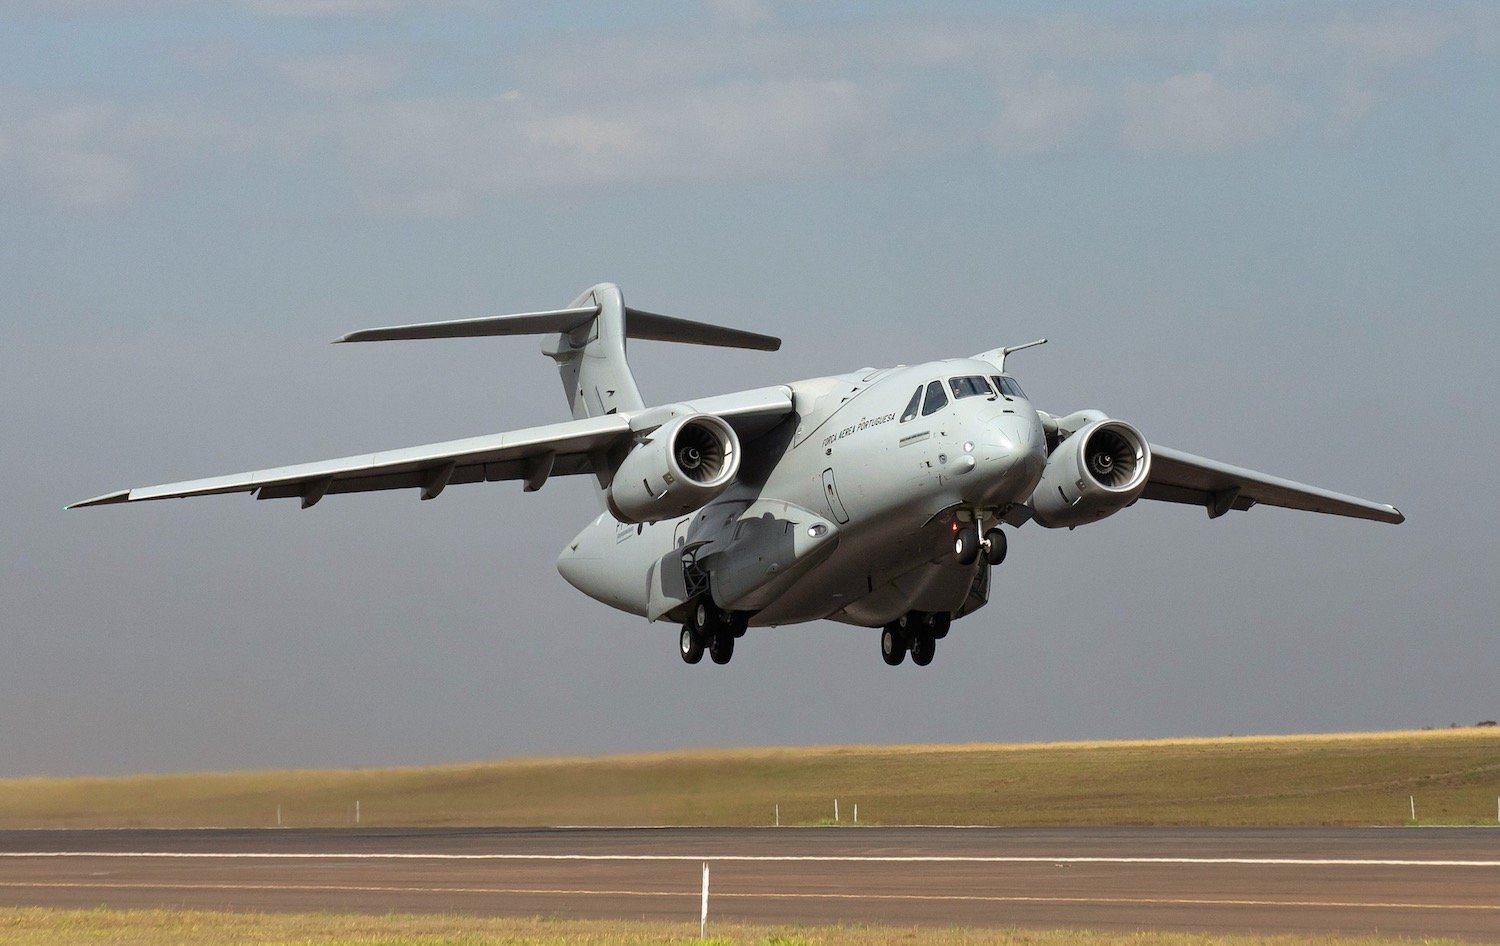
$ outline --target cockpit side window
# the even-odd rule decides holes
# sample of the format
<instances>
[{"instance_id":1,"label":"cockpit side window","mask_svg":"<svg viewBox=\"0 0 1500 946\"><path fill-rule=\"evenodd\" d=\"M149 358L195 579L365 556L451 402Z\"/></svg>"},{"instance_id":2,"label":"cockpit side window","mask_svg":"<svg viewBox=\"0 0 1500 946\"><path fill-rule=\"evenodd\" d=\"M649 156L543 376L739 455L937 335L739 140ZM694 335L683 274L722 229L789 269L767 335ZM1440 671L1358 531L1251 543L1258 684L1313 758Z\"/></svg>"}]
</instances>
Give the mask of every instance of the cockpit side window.
<instances>
[{"instance_id":1,"label":"cockpit side window","mask_svg":"<svg viewBox=\"0 0 1500 946\"><path fill-rule=\"evenodd\" d=\"M990 388L989 383L983 376L965 376L948 379L955 400L974 396L992 396L993 393Z\"/></svg>"},{"instance_id":2,"label":"cockpit side window","mask_svg":"<svg viewBox=\"0 0 1500 946\"><path fill-rule=\"evenodd\" d=\"M1026 396L1017 383L1011 378L1003 376L994 376L993 380L1000 391L1007 398L1015 398L1026 399Z\"/></svg>"},{"instance_id":3,"label":"cockpit side window","mask_svg":"<svg viewBox=\"0 0 1500 946\"><path fill-rule=\"evenodd\" d=\"M947 405L948 401L942 381L931 381L926 388L926 396L921 415L926 416L933 414Z\"/></svg>"},{"instance_id":4,"label":"cockpit side window","mask_svg":"<svg viewBox=\"0 0 1500 946\"><path fill-rule=\"evenodd\" d=\"M923 387L919 385L915 391L900 418L900 422L904 423L915 419L918 415L920 408L923 391Z\"/></svg>"}]
</instances>

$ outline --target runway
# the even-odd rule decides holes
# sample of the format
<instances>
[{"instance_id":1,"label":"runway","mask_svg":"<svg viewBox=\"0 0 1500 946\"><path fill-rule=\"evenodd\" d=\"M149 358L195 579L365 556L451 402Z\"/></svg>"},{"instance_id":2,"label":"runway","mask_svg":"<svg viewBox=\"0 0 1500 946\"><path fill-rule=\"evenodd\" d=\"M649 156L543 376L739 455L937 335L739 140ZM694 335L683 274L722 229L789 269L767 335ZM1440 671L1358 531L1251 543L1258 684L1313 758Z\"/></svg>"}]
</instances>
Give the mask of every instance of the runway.
<instances>
[{"instance_id":1,"label":"runway","mask_svg":"<svg viewBox=\"0 0 1500 946\"><path fill-rule=\"evenodd\" d=\"M698 920L702 863L711 868L710 916L723 921L800 924L858 923L1265 933L1376 933L1500 942L1500 829L991 829L985 828L555 829L453 829L0 831L0 905L164 907L273 911L429 912Z\"/></svg>"}]
</instances>

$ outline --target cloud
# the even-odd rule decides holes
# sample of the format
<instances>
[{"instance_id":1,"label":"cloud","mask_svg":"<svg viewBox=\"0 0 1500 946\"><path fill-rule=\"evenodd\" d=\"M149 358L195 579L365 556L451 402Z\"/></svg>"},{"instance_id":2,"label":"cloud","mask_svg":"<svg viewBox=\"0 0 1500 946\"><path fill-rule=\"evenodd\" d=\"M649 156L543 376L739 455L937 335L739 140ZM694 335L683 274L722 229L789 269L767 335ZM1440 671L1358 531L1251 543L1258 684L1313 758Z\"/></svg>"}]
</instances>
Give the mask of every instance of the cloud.
<instances>
[{"instance_id":1,"label":"cloud","mask_svg":"<svg viewBox=\"0 0 1500 946\"><path fill-rule=\"evenodd\" d=\"M432 46L386 39L334 36L344 48L271 58L251 45L180 49L165 60L194 73L191 96L175 99L18 93L0 102L0 139L9 143L0 186L38 193L61 208L100 208L129 204L190 167L237 155L287 163L380 212L458 215L490 197L543 190L876 171L921 156L985 146L998 158L1064 152L1218 155L1297 142L1308 128L1348 134L1403 91L1416 69L1470 35L1472 56L1494 32L1494 18L1455 14L1373 13L1360 18L1267 14L1227 22L1095 16L819 20L816 24L780 22L765 0L705 0L716 17L640 34L541 36L501 56L433 61ZM396 0L244 0L254 12L270 16L330 17L377 15L415 9ZM445 92L414 98L405 86L425 84L431 73Z\"/></svg>"},{"instance_id":2,"label":"cloud","mask_svg":"<svg viewBox=\"0 0 1500 946\"><path fill-rule=\"evenodd\" d=\"M347 17L385 16L398 12L402 5L395 0L243 0L244 6L252 12L265 16L310 19L323 19Z\"/></svg>"},{"instance_id":3,"label":"cloud","mask_svg":"<svg viewBox=\"0 0 1500 946\"><path fill-rule=\"evenodd\" d=\"M104 99L81 96L31 96L10 94L0 97L0 141L7 141L9 160L0 166L0 186L40 196L58 208L89 211L117 209L133 202L147 190L148 172L165 177L199 159L256 148L255 137L226 117L191 107L163 105L132 109Z\"/></svg>"},{"instance_id":4,"label":"cloud","mask_svg":"<svg viewBox=\"0 0 1500 946\"><path fill-rule=\"evenodd\" d=\"M342 97L363 95L385 90L393 86L406 72L406 62L399 57L353 52L280 60L274 64L274 69L280 76L299 90L313 94Z\"/></svg>"},{"instance_id":5,"label":"cloud","mask_svg":"<svg viewBox=\"0 0 1500 946\"><path fill-rule=\"evenodd\" d=\"M752 26L772 21L775 16L774 6L766 0L707 0L707 8L717 16L723 19L742 26Z\"/></svg>"},{"instance_id":6,"label":"cloud","mask_svg":"<svg viewBox=\"0 0 1500 946\"><path fill-rule=\"evenodd\" d=\"M512 92L483 101L403 100L349 113L344 122L338 149L351 168L362 202L377 210L431 215L460 214L484 197L547 188L584 187L623 182L644 183L683 179L704 180L810 172L867 163L883 123L854 83L836 81L738 83L708 90L690 91L627 107L548 109Z\"/></svg>"},{"instance_id":7,"label":"cloud","mask_svg":"<svg viewBox=\"0 0 1500 946\"><path fill-rule=\"evenodd\" d=\"M1326 26L1322 33L1332 51L1349 55L1355 64L1370 68L1389 68L1429 57L1453 34L1454 24L1440 17L1432 16L1405 15L1392 18L1341 19Z\"/></svg>"},{"instance_id":8,"label":"cloud","mask_svg":"<svg viewBox=\"0 0 1500 946\"><path fill-rule=\"evenodd\" d=\"M1089 86L1064 82L1054 73L1049 72L1036 77L1022 86L1001 89L999 114L991 129L991 141L998 151L1012 153L1040 153L1057 151L1075 143L1098 115L1102 105L1099 93Z\"/></svg>"},{"instance_id":9,"label":"cloud","mask_svg":"<svg viewBox=\"0 0 1500 946\"><path fill-rule=\"evenodd\" d=\"M1220 154L1244 147L1261 145L1283 137L1307 121L1310 110L1273 85L1227 86L1207 71L1176 75L1158 83L1130 82L1123 91L1123 123L1120 142L1130 151L1153 153Z\"/></svg>"}]
</instances>

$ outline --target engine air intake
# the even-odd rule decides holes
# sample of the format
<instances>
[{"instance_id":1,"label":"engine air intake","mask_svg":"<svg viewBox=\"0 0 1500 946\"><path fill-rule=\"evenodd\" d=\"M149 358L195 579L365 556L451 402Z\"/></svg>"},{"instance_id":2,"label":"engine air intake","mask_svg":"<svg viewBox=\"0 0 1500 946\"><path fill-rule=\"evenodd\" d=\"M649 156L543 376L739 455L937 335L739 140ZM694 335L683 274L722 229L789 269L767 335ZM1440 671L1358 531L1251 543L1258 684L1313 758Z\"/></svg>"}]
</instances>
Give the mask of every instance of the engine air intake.
<instances>
[{"instance_id":1,"label":"engine air intake","mask_svg":"<svg viewBox=\"0 0 1500 946\"><path fill-rule=\"evenodd\" d=\"M1036 521L1046 528L1071 528L1107 517L1137 500L1144 491L1149 476L1151 456L1148 443L1132 425L1114 419L1098 419L1075 431L1059 444L1050 455L1030 504Z\"/></svg>"},{"instance_id":2,"label":"engine air intake","mask_svg":"<svg viewBox=\"0 0 1500 946\"><path fill-rule=\"evenodd\" d=\"M633 447L614 472L606 497L612 514L622 522L655 522L693 512L714 499L733 483L740 463L739 438L723 419L710 414L691 414L677 417L653 431L645 441Z\"/></svg>"}]
</instances>

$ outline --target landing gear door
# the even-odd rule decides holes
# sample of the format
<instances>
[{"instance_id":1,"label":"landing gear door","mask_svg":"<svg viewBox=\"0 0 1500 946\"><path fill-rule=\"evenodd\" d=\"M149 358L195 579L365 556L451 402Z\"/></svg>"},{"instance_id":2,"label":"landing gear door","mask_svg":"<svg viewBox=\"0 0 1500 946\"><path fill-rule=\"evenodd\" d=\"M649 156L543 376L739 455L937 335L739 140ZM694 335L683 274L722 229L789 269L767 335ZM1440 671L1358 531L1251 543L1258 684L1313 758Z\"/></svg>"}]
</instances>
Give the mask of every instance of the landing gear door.
<instances>
[{"instance_id":1,"label":"landing gear door","mask_svg":"<svg viewBox=\"0 0 1500 946\"><path fill-rule=\"evenodd\" d=\"M836 521L840 524L846 524L849 520L849 516L839 497L834 480L834 473L832 468L826 468L822 475L824 494L831 512Z\"/></svg>"},{"instance_id":2,"label":"landing gear door","mask_svg":"<svg viewBox=\"0 0 1500 946\"><path fill-rule=\"evenodd\" d=\"M955 618L962 617L975 611L984 606L988 603L991 585L991 566L981 561L968 592L964 603L958 611L953 614Z\"/></svg>"}]
</instances>

